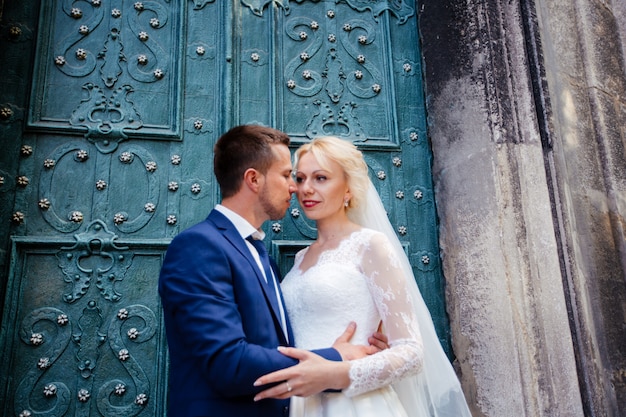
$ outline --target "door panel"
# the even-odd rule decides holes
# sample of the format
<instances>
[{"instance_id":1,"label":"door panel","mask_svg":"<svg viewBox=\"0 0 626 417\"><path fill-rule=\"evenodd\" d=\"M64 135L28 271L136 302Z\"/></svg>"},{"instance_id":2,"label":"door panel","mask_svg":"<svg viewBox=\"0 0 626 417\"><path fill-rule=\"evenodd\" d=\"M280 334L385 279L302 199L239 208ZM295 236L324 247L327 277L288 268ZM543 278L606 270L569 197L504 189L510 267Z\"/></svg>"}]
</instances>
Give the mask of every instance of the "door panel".
<instances>
[{"instance_id":1,"label":"door panel","mask_svg":"<svg viewBox=\"0 0 626 417\"><path fill-rule=\"evenodd\" d=\"M11 229L2 229L5 270L2 285L5 296L0 344L5 364L1 373L0 409L7 415L144 416L165 414L167 352L156 286L160 265L169 240L181 230L203 219L220 197L212 172L212 147L219 135L234 124L257 123L276 127L290 133L295 147L317 135L332 134L353 142L364 151L372 179L413 264L417 280L432 313L445 350L449 348L443 293L422 86L416 17L412 1L290 0L98 1L45 0L41 4L6 8L4 17L21 31L3 44L1 52L13 66L9 75L28 65L28 57L17 60L21 41L36 40L32 77L22 74L0 80L2 147L20 158L0 158L0 214L13 220ZM265 224L270 247L284 273L290 268L295 252L315 239L316 229L300 212L295 198L284 220ZM19 104L20 91L30 89L30 104Z\"/></svg>"}]
</instances>

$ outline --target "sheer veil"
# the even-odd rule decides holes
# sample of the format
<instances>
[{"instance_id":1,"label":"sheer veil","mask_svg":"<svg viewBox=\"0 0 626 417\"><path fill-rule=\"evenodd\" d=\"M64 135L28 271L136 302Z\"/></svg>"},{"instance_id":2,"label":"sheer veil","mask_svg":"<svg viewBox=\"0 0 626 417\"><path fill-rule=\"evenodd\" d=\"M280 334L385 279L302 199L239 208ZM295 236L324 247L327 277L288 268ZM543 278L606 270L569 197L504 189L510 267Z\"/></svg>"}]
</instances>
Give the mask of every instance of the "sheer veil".
<instances>
[{"instance_id":1,"label":"sheer veil","mask_svg":"<svg viewBox=\"0 0 626 417\"><path fill-rule=\"evenodd\" d=\"M440 344L430 315L415 281L411 266L402 246L389 220L381 200L374 186L370 181L366 198L363 204L348 211L348 216L355 222L364 227L376 230L385 234L399 255L407 281L407 285L411 294L423 341L424 349L424 360L423 369L418 375L404 379L393 384L409 416L413 415L439 417L472 417L467 404L458 379L449 361Z\"/></svg>"}]
</instances>

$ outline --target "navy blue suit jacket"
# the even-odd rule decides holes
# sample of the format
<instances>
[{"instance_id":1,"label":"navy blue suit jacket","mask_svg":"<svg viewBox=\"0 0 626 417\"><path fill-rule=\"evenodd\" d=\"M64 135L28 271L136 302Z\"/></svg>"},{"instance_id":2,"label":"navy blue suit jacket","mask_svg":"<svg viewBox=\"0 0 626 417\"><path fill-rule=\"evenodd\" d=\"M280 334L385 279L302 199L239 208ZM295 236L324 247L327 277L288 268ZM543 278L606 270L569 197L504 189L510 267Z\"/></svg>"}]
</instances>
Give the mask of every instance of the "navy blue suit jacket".
<instances>
[{"instance_id":1,"label":"navy blue suit jacket","mask_svg":"<svg viewBox=\"0 0 626 417\"><path fill-rule=\"evenodd\" d=\"M159 279L159 292L162 300L169 352L169 391L168 408L170 417L256 417L284 416L289 400L265 400L254 403L253 396L262 389L253 387L253 382L261 375L296 364L296 360L286 357L277 351L277 345L289 345L280 326L278 311L270 304L266 293L268 287L244 240L229 220L220 212L213 210L206 220L180 233L169 245ZM339 353L333 348L314 351L330 360L341 360ZM294 342L291 333L288 340Z\"/></svg>"}]
</instances>

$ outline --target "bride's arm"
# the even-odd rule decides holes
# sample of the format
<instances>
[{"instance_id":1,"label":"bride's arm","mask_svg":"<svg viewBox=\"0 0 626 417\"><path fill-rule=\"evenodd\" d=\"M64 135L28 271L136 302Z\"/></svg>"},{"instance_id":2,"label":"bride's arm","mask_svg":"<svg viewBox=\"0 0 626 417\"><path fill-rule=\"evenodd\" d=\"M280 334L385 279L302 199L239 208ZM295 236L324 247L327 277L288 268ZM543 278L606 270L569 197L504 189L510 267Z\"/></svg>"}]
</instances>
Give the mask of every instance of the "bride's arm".
<instances>
[{"instance_id":1,"label":"bride's arm","mask_svg":"<svg viewBox=\"0 0 626 417\"><path fill-rule=\"evenodd\" d=\"M388 337L390 348L370 356L352 361L349 374L351 383L349 387L342 392L349 396L358 395L390 384L404 377L416 374L421 370L423 363L423 344L413 306L407 286L407 280L413 277L404 277L398 256L393 250L386 237L381 234L374 234L362 257L362 266L370 292L383 321L384 330Z\"/></svg>"}]
</instances>

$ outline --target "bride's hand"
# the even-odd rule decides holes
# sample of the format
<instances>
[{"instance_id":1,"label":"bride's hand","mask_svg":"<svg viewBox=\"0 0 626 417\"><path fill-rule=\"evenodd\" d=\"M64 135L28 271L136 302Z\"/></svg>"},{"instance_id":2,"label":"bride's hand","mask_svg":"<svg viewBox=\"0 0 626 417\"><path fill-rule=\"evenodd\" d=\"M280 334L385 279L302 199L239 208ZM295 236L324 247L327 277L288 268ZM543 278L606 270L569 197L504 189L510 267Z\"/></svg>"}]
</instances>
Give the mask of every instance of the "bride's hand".
<instances>
[{"instance_id":1,"label":"bride's hand","mask_svg":"<svg viewBox=\"0 0 626 417\"><path fill-rule=\"evenodd\" d=\"M320 356L309 351L294 348L278 347L279 351L285 355L300 360L299 364L262 376L253 385L258 386L274 383L278 384L258 393L253 400L258 401L266 398L285 399L295 396L306 397L330 389L340 390L349 386L350 382L349 375L350 364L346 362L329 361Z\"/></svg>"}]
</instances>

